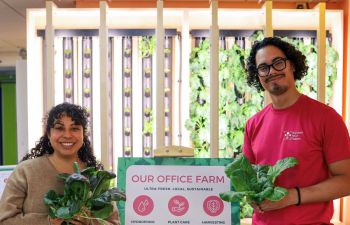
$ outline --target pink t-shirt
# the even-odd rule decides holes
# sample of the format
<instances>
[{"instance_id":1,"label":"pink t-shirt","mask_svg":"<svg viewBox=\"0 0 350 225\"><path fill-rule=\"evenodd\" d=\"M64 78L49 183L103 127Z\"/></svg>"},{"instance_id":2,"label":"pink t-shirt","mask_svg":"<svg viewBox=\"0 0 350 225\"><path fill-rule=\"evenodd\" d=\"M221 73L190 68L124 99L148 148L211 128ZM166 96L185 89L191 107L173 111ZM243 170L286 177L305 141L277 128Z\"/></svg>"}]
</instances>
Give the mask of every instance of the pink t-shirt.
<instances>
[{"instance_id":1,"label":"pink t-shirt","mask_svg":"<svg viewBox=\"0 0 350 225\"><path fill-rule=\"evenodd\" d=\"M274 165L277 160L287 157L295 157L300 161L298 165L283 172L276 180L276 185L287 188L292 188L296 186L305 187L316 184L327 179L330 175L327 165L343 159L350 158L350 140L348 131L340 116L335 110L328 106L310 98L302 94L295 104L285 109L279 110L273 109L271 104L266 107L250 119L248 121L246 125L243 152L253 164L265 164ZM253 213L253 225L292 225L311 224L315 225L326 224L331 224L330 221L333 214L333 208L332 201L321 203L305 204L298 206L290 206L283 209L262 213Z\"/></svg>"}]
</instances>

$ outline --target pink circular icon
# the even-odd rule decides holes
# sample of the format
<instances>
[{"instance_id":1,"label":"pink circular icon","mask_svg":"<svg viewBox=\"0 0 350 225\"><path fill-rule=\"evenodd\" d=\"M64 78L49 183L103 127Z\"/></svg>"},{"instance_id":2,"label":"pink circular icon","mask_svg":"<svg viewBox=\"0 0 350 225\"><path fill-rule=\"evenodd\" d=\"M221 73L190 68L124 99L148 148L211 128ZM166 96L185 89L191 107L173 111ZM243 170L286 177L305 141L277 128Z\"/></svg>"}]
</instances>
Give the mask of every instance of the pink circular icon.
<instances>
[{"instance_id":1,"label":"pink circular icon","mask_svg":"<svg viewBox=\"0 0 350 225\"><path fill-rule=\"evenodd\" d=\"M133 208L136 213L141 216L145 216L149 214L153 211L154 205L153 201L149 196L145 195L141 195L136 198L133 203Z\"/></svg>"},{"instance_id":2,"label":"pink circular icon","mask_svg":"<svg viewBox=\"0 0 350 225\"><path fill-rule=\"evenodd\" d=\"M208 214L210 216L217 216L221 214L224 208L224 205L222 200L217 196L210 196L206 198L203 203L203 208L207 215Z\"/></svg>"},{"instance_id":3,"label":"pink circular icon","mask_svg":"<svg viewBox=\"0 0 350 225\"><path fill-rule=\"evenodd\" d=\"M185 197L178 195L171 198L168 203L168 208L171 214L175 215L176 216L181 216L185 214L188 210L189 209L189 205L188 201Z\"/></svg>"}]
</instances>

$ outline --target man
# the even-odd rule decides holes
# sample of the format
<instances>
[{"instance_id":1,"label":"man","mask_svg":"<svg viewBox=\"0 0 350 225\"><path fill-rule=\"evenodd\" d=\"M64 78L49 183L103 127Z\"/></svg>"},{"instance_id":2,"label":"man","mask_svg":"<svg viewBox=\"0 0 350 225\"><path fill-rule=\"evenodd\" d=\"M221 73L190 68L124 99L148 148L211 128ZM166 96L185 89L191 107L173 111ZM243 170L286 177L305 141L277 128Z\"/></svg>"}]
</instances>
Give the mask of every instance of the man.
<instances>
[{"instance_id":1,"label":"man","mask_svg":"<svg viewBox=\"0 0 350 225\"><path fill-rule=\"evenodd\" d=\"M255 87L259 90L266 90L271 98L272 103L267 106L247 121L245 132L243 151L252 163L274 165L277 160L287 157L295 157L299 161L298 165L283 172L277 179L275 185L288 188L288 195L280 201L274 202L267 200L260 204L253 204L254 211L253 220L253 225L296 225L307 224L318 225L329 224L333 213L332 200L345 196L350 195L350 142L348 130L338 113L329 106L312 99L298 92L295 85L295 81L300 79L307 74L306 57L292 45L276 37L271 37L263 40L253 45L247 64L248 76L248 84Z\"/></svg>"}]
</instances>

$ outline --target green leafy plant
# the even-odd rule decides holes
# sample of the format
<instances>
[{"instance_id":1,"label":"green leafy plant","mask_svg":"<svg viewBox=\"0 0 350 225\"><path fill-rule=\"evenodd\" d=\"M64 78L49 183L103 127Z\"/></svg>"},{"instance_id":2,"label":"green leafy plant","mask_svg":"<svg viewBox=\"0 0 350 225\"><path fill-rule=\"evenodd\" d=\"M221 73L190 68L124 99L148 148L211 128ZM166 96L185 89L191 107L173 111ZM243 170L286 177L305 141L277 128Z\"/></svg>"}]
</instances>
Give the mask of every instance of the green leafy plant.
<instances>
[{"instance_id":1,"label":"green leafy plant","mask_svg":"<svg viewBox=\"0 0 350 225\"><path fill-rule=\"evenodd\" d=\"M125 87L124 90L125 97L126 95L127 97L131 95L132 89L131 87Z\"/></svg>"},{"instance_id":2,"label":"green leafy plant","mask_svg":"<svg viewBox=\"0 0 350 225\"><path fill-rule=\"evenodd\" d=\"M151 93L151 88L148 87L144 89L144 92L146 97L150 97Z\"/></svg>"},{"instance_id":3,"label":"green leafy plant","mask_svg":"<svg viewBox=\"0 0 350 225\"><path fill-rule=\"evenodd\" d=\"M65 77L67 78L71 78L72 74L72 70L70 69L65 69L64 72Z\"/></svg>"},{"instance_id":4,"label":"green leafy plant","mask_svg":"<svg viewBox=\"0 0 350 225\"><path fill-rule=\"evenodd\" d=\"M65 48L64 53L65 58L71 58L72 50L70 49L66 49Z\"/></svg>"},{"instance_id":5,"label":"green leafy plant","mask_svg":"<svg viewBox=\"0 0 350 225\"><path fill-rule=\"evenodd\" d=\"M289 42L297 47L306 57L307 64L309 68L308 69L308 74L299 81L296 82L298 90L302 93L312 98L317 99L317 47L311 43L307 44L302 41L298 40L294 40L287 38L282 38L286 41ZM326 96L325 100L326 104L332 104L334 84L337 78L337 64L339 60L339 55L336 50L327 43L326 48Z\"/></svg>"},{"instance_id":6,"label":"green leafy plant","mask_svg":"<svg viewBox=\"0 0 350 225\"><path fill-rule=\"evenodd\" d=\"M153 132L153 122L154 124L153 119L152 110L149 111L149 115L148 119L145 119L144 121L143 130L143 134L147 136L151 135Z\"/></svg>"},{"instance_id":7,"label":"green leafy plant","mask_svg":"<svg viewBox=\"0 0 350 225\"><path fill-rule=\"evenodd\" d=\"M242 152L231 163L226 166L225 171L226 176L230 178L234 191L220 193L220 197L225 201L232 202L236 202L240 201L245 197L248 202L253 202L260 203L267 199L271 201L278 201L287 196L288 190L282 187L274 186L276 178L285 170L294 166L298 163L297 159L293 157L288 157L277 161L274 166L266 165L252 165Z\"/></svg>"},{"instance_id":8,"label":"green leafy plant","mask_svg":"<svg viewBox=\"0 0 350 225\"><path fill-rule=\"evenodd\" d=\"M219 117L219 157L232 157L240 152L243 142L244 132L244 128L246 120L261 109L263 105L263 93L260 93L246 84L245 76L244 61L247 56L247 51L234 44L231 49L220 49L219 56ZM198 47L192 50L190 58L190 68L191 72L190 83L190 119L186 121L186 128L190 131L196 157L210 157L209 152L210 145L209 140L209 116L210 108L209 99L210 81L209 77L210 53L209 49L210 45L209 40L203 40Z\"/></svg>"},{"instance_id":9,"label":"green leafy plant","mask_svg":"<svg viewBox=\"0 0 350 225\"><path fill-rule=\"evenodd\" d=\"M72 96L72 89L70 88L65 88L65 97L67 98L71 98Z\"/></svg>"},{"instance_id":10,"label":"green leafy plant","mask_svg":"<svg viewBox=\"0 0 350 225\"><path fill-rule=\"evenodd\" d=\"M150 57L154 53L156 46L156 40L155 36L151 36L153 37L142 37L139 44L139 49L142 58Z\"/></svg>"},{"instance_id":11,"label":"green leafy plant","mask_svg":"<svg viewBox=\"0 0 350 225\"><path fill-rule=\"evenodd\" d=\"M130 155L132 150L131 146L125 146L124 149L124 154L128 156Z\"/></svg>"},{"instance_id":12,"label":"green leafy plant","mask_svg":"<svg viewBox=\"0 0 350 225\"><path fill-rule=\"evenodd\" d=\"M84 88L83 92L85 97L87 98L91 96L91 88Z\"/></svg>"},{"instance_id":13,"label":"green leafy plant","mask_svg":"<svg viewBox=\"0 0 350 225\"><path fill-rule=\"evenodd\" d=\"M128 56L130 55L132 50L130 50L132 49L128 47L124 49L124 53L127 57Z\"/></svg>"},{"instance_id":14,"label":"green leafy plant","mask_svg":"<svg viewBox=\"0 0 350 225\"><path fill-rule=\"evenodd\" d=\"M128 67L124 68L124 73L126 77L129 77L131 74L131 68L126 68Z\"/></svg>"},{"instance_id":15,"label":"green leafy plant","mask_svg":"<svg viewBox=\"0 0 350 225\"><path fill-rule=\"evenodd\" d=\"M124 111L125 116L130 116L131 112L131 108L130 107L126 107L125 106Z\"/></svg>"},{"instance_id":16,"label":"green leafy plant","mask_svg":"<svg viewBox=\"0 0 350 225\"><path fill-rule=\"evenodd\" d=\"M84 51L84 56L87 58L91 57L92 50L90 49L92 48L87 47L85 49L84 47L83 53Z\"/></svg>"},{"instance_id":17,"label":"green leafy plant","mask_svg":"<svg viewBox=\"0 0 350 225\"><path fill-rule=\"evenodd\" d=\"M125 127L124 129L124 133L127 137L128 136L131 134L131 128L129 127Z\"/></svg>"},{"instance_id":18,"label":"green leafy plant","mask_svg":"<svg viewBox=\"0 0 350 225\"><path fill-rule=\"evenodd\" d=\"M148 107L144 109L144 114L147 118L148 117L151 115L152 111L152 109Z\"/></svg>"},{"instance_id":19,"label":"green leafy plant","mask_svg":"<svg viewBox=\"0 0 350 225\"><path fill-rule=\"evenodd\" d=\"M89 78L91 75L91 68L85 68L83 71L84 76L87 78Z\"/></svg>"},{"instance_id":20,"label":"green leafy plant","mask_svg":"<svg viewBox=\"0 0 350 225\"><path fill-rule=\"evenodd\" d=\"M150 67L145 67L147 68L144 68L145 77L148 77L146 78L150 77L152 70Z\"/></svg>"},{"instance_id":21,"label":"green leafy plant","mask_svg":"<svg viewBox=\"0 0 350 225\"><path fill-rule=\"evenodd\" d=\"M93 220L97 220L98 222L103 224L108 217L113 213L113 202L126 200L125 194L116 188L110 188L111 180L117 176L114 173L89 167L80 172L78 167L78 163L74 162L73 165L74 169L74 173L70 175L64 173L57 176L65 181L63 196L50 189L44 197L44 202L49 208L49 216L52 218L58 218L63 220L67 225L74 221L79 222L82 220L86 220L90 222Z\"/></svg>"},{"instance_id":22,"label":"green leafy plant","mask_svg":"<svg viewBox=\"0 0 350 225\"><path fill-rule=\"evenodd\" d=\"M171 49L169 48L164 48L164 53L166 54L170 54L171 53Z\"/></svg>"}]
</instances>

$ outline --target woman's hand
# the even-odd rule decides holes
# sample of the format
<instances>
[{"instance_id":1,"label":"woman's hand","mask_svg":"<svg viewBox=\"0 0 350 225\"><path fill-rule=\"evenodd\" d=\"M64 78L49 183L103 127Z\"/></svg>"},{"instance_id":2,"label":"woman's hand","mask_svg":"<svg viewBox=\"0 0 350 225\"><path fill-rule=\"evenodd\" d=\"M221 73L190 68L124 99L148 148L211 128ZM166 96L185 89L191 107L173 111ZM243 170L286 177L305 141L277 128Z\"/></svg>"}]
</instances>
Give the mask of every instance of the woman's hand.
<instances>
[{"instance_id":1,"label":"woman's hand","mask_svg":"<svg viewBox=\"0 0 350 225\"><path fill-rule=\"evenodd\" d=\"M70 220L69 222L70 224L79 225L85 225L90 224L84 219L80 218L78 219ZM49 217L49 224L52 225L63 225L61 224L65 221L62 219L58 218L54 218L54 219Z\"/></svg>"},{"instance_id":2,"label":"woman's hand","mask_svg":"<svg viewBox=\"0 0 350 225\"><path fill-rule=\"evenodd\" d=\"M49 216L49 224L52 225L61 225L63 221L62 219L56 218L50 218Z\"/></svg>"}]
</instances>

